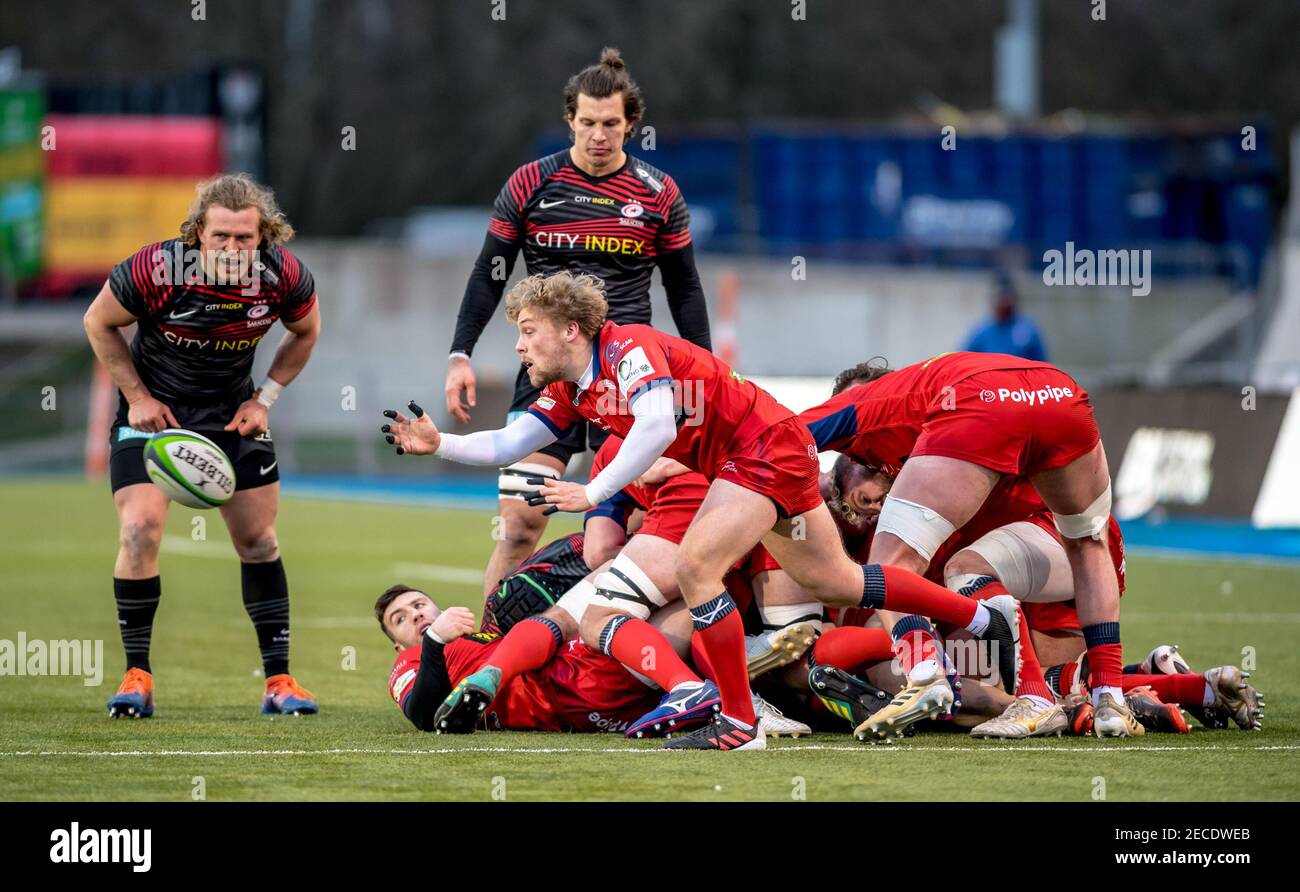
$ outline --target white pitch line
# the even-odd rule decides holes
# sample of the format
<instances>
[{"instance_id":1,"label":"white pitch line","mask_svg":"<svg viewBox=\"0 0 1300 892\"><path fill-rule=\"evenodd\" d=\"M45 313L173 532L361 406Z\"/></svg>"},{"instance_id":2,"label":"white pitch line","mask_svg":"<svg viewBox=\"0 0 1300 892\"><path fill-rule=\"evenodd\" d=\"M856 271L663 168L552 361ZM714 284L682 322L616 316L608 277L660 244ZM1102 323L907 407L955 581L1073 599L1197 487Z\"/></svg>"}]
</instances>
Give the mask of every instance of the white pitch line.
<instances>
[{"instance_id":1,"label":"white pitch line","mask_svg":"<svg viewBox=\"0 0 1300 892\"><path fill-rule=\"evenodd\" d=\"M435 564L419 563L395 563L392 572L397 576L424 579L452 584L481 585L483 581L484 570Z\"/></svg>"},{"instance_id":2,"label":"white pitch line","mask_svg":"<svg viewBox=\"0 0 1300 892\"><path fill-rule=\"evenodd\" d=\"M200 751L169 750L151 751L26 751L0 752L0 757L164 757L177 756L200 757L257 756L378 755L434 755L464 753L497 754L643 754L672 752L664 749L590 748L553 747L549 748L465 747L461 748L407 749L342 748L318 750L246 750ZM1230 746L1211 745L1201 746L1132 746L1120 745L1108 748L1065 746L1003 746L995 743L985 746L950 746L946 747L898 745L796 745L776 747L772 752L818 751L863 752L1017 753L1037 752L1099 754L1119 754L1135 752L1167 752L1174 753L1207 751L1230 752L1287 751L1300 750L1300 745Z\"/></svg>"}]
</instances>

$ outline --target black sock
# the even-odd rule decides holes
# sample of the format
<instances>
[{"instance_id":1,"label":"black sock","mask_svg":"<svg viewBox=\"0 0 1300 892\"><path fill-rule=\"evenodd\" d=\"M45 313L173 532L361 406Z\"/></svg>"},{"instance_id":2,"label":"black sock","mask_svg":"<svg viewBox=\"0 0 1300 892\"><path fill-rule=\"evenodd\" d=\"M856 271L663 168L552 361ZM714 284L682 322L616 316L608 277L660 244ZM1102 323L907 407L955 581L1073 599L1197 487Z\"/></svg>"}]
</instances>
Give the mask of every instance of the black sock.
<instances>
[{"instance_id":1,"label":"black sock","mask_svg":"<svg viewBox=\"0 0 1300 892\"><path fill-rule=\"evenodd\" d=\"M286 578L281 559L264 563L241 563L241 580L244 606L255 627L266 677L288 673L289 639L289 603Z\"/></svg>"},{"instance_id":2,"label":"black sock","mask_svg":"<svg viewBox=\"0 0 1300 892\"><path fill-rule=\"evenodd\" d=\"M151 672L149 657L153 620L160 598L160 576L144 579L123 579L114 577L114 593L120 631L126 657L127 669L136 668Z\"/></svg>"}]
</instances>

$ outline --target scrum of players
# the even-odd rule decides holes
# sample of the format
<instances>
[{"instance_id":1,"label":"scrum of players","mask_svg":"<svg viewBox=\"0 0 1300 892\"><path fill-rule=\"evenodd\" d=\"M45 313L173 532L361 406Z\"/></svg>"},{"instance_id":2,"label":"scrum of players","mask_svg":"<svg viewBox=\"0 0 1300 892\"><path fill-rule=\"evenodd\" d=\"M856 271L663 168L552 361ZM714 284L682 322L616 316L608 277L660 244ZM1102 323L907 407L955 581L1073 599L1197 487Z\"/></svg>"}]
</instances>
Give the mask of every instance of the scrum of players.
<instances>
[{"instance_id":1,"label":"scrum of players","mask_svg":"<svg viewBox=\"0 0 1300 892\"><path fill-rule=\"evenodd\" d=\"M950 353L895 371L871 362L840 373L829 400L796 416L700 347L645 326L605 321L600 280L563 272L524 279L507 295L507 315L520 331L517 350L540 394L527 413L504 428L461 436L441 433L418 405L388 412L382 432L399 454L435 454L446 461L506 465L560 437L579 420L609 431L586 485L533 476L528 505L585 513L584 531L552 542L505 576L487 597L479 626L466 608L440 609L427 593L399 584L376 603L376 616L399 654L388 687L405 715L420 729L458 734L484 728L622 732L630 737L665 737L667 749L764 749L767 737L840 728L865 741L892 741L921 730L963 730L976 737L1010 739L1066 734L1131 737L1151 731L1189 733L1184 710L1207 728L1261 728L1264 700L1238 667L1222 666L1195 673L1174 646L1158 646L1140 663L1124 667L1118 631L1125 556L1119 527L1112 515L1104 452L1086 392L1060 368L1007 355ZM817 473L817 452L840 452L830 472ZM689 386L702 395L692 416L681 393Z\"/></svg>"},{"instance_id":2,"label":"scrum of players","mask_svg":"<svg viewBox=\"0 0 1300 892\"><path fill-rule=\"evenodd\" d=\"M1065 733L1126 737L1152 730L1188 731L1181 707L1208 726L1260 727L1263 700L1235 666L1193 673L1175 647L1159 647L1140 665L1123 666L1119 617L1124 571L1121 532L1110 514L1110 474L1087 393L1060 368L1005 355L952 353L896 371L867 364L840 374L830 400L797 416L714 356L683 196L669 174L624 151L646 107L619 51L606 47L599 62L574 75L563 90L571 147L519 167L501 190L459 312L444 392L449 415L467 423L476 397L470 354L506 289L495 267L522 254L529 274L506 294L506 316L517 327L520 370L506 427L463 435L442 434L419 406L387 411L382 433L398 453L501 468L499 514L507 523L485 572L486 601L479 629L465 608L441 609L428 594L400 583L383 592L374 612L398 654L389 692L417 728L454 734L481 727L622 732L633 737L665 736L670 749L761 750L768 736L847 726L862 740L892 740L921 728L966 729L977 737L1018 738ZM649 281L658 267L680 339L650 328ZM584 512L584 531L537 549L549 513ZM570 457L589 444L597 453L586 485L559 479ZM841 452L830 474L819 474L819 452Z\"/></svg>"},{"instance_id":3,"label":"scrum of players","mask_svg":"<svg viewBox=\"0 0 1300 892\"><path fill-rule=\"evenodd\" d=\"M482 622L409 586L393 585L376 602L376 616L398 653L389 688L408 719L424 730L462 732L481 727L622 732L634 737L664 736L672 749L762 750L768 736L848 726L861 740L893 740L922 728L965 729L979 737L1018 738L1070 732L1125 737L1152 730L1188 731L1180 706L1208 727L1260 728L1264 700L1235 666L1193 673L1174 647L1157 648L1139 666L1123 666L1119 617L1124 571L1121 533L1110 513L1110 475L1087 393L1068 374L1048 364L995 354L952 353L894 371L868 363L840 374L829 401L797 415L713 355L684 199L668 174L624 152L645 105L616 50L568 82L563 98L574 146L519 168L503 187L463 301L445 389L450 414L465 422L475 401L469 354L505 290L495 260L524 254L529 274L506 295L521 368L507 426L465 435L442 434L419 406L388 412L382 432L399 453L502 468L500 495L509 528L489 564ZM109 462L121 536L113 586L128 672L108 704L109 716L148 717L154 710L150 642L161 590L157 561L167 498L142 476L141 442L167 426L211 433L236 463L236 494L222 512L241 566L243 597L264 660L266 713L315 713L318 702L289 672L289 593L275 530L279 486L268 412L309 359L321 325L314 278L283 245L294 233L268 189L239 174L201 183L179 239L147 246L119 265L86 315L86 335L122 393ZM649 281L658 268L682 339L650 328ZM249 377L257 344L277 318L288 329L260 388ZM584 532L537 548L547 515L560 510L585 514ZM586 485L559 479L568 458L589 444L599 450ZM174 259L200 258L200 277L167 278ZM829 474L819 474L819 452L841 453ZM138 332L129 347L120 331L134 323Z\"/></svg>"}]
</instances>

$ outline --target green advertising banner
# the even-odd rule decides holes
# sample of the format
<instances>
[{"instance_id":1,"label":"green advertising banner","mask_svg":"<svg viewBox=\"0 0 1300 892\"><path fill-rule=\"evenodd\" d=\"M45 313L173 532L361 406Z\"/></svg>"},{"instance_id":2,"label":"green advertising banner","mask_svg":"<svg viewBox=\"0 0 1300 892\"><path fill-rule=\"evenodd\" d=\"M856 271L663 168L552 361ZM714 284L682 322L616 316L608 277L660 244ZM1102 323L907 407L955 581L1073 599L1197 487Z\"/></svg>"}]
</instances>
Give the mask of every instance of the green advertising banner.
<instances>
[{"instance_id":1,"label":"green advertising banner","mask_svg":"<svg viewBox=\"0 0 1300 892\"><path fill-rule=\"evenodd\" d=\"M0 293L11 290L15 285L35 276L41 269L44 202L43 188L44 166L41 143L41 128L45 113L45 96L37 88L0 88L0 281Z\"/></svg>"}]
</instances>

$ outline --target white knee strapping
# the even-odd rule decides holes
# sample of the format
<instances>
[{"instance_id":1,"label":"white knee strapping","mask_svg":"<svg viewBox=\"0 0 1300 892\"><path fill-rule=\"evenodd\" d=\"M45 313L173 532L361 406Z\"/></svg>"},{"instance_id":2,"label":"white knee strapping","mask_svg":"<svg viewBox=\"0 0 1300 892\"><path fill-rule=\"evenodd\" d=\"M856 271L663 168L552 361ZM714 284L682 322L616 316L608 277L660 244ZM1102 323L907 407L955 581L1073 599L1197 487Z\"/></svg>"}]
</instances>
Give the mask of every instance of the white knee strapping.
<instances>
[{"instance_id":1,"label":"white knee strapping","mask_svg":"<svg viewBox=\"0 0 1300 892\"><path fill-rule=\"evenodd\" d=\"M565 592L557 602L556 606L566 611L576 623L580 624L586 609L591 604L598 601L604 603L605 599L598 595L595 584L588 579L583 579Z\"/></svg>"},{"instance_id":2,"label":"white knee strapping","mask_svg":"<svg viewBox=\"0 0 1300 892\"><path fill-rule=\"evenodd\" d=\"M1064 553L1059 543L1045 530L1033 523L1018 522L993 530L966 548L983 558L993 570L993 574L1016 599L1035 601L1047 585L1052 573L1053 551L1064 561ZM956 589L954 579L948 582L948 587Z\"/></svg>"},{"instance_id":3,"label":"white knee strapping","mask_svg":"<svg viewBox=\"0 0 1300 892\"><path fill-rule=\"evenodd\" d=\"M643 620L648 619L652 611L667 604L667 600L651 580L631 559L621 552L614 560L608 569L599 574L595 580L596 596L604 606L613 608Z\"/></svg>"},{"instance_id":4,"label":"white knee strapping","mask_svg":"<svg viewBox=\"0 0 1300 892\"><path fill-rule=\"evenodd\" d=\"M1054 521L1057 529L1063 537L1073 539L1091 538L1099 541L1103 539L1111 511L1112 501L1111 487L1109 481L1104 491L1083 513L1071 515L1054 514Z\"/></svg>"},{"instance_id":5,"label":"white knee strapping","mask_svg":"<svg viewBox=\"0 0 1300 892\"><path fill-rule=\"evenodd\" d=\"M534 485L530 486L525 482L528 477L544 477L556 480L560 479L560 473L545 465L526 462L518 462L500 470L498 481L499 498L523 500L537 492L539 488Z\"/></svg>"},{"instance_id":6,"label":"white knee strapping","mask_svg":"<svg viewBox=\"0 0 1300 892\"><path fill-rule=\"evenodd\" d=\"M876 534L887 533L895 535L928 561L938 549L955 531L955 527L938 513L922 505L890 495L886 498L876 526Z\"/></svg>"}]
</instances>

